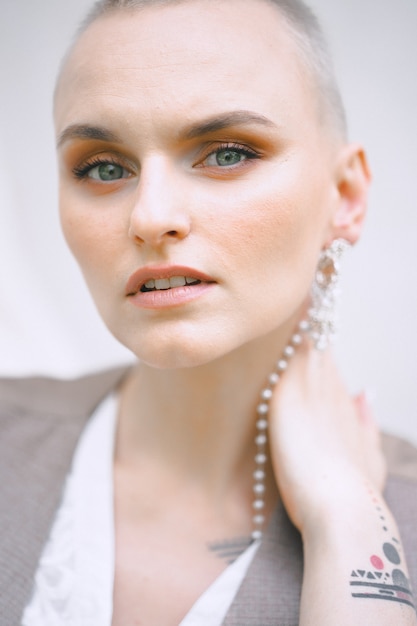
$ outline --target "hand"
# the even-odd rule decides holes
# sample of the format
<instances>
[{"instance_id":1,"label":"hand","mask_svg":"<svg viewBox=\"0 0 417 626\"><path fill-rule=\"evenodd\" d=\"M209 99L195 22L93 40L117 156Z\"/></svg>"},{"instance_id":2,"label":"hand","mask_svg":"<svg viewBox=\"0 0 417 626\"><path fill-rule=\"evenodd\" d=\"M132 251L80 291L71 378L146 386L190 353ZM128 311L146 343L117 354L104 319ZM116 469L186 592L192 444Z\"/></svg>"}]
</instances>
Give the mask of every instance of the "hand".
<instances>
[{"instance_id":1,"label":"hand","mask_svg":"<svg viewBox=\"0 0 417 626\"><path fill-rule=\"evenodd\" d=\"M354 504L356 489L366 483L379 493L383 490L386 473L385 461L380 448L379 432L365 398L363 394L354 399L349 395L339 375L330 350L322 354L305 342L296 353L277 387L271 402L270 423L270 441L272 461L277 483L284 505L291 520L302 533L333 512Z\"/></svg>"}]
</instances>

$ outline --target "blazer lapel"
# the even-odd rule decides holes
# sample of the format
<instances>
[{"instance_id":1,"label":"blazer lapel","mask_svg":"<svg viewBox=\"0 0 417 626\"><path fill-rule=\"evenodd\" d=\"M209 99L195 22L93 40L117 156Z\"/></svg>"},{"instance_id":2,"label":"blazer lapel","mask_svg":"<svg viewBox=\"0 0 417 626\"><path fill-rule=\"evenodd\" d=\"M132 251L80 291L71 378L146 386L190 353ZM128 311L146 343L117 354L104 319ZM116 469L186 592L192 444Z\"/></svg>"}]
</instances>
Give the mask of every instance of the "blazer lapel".
<instances>
[{"instance_id":1,"label":"blazer lapel","mask_svg":"<svg viewBox=\"0 0 417 626\"><path fill-rule=\"evenodd\" d=\"M46 543L61 496L66 476L69 472L74 451L81 433L90 415L99 403L120 381L127 370L123 368L69 382L38 378L0 380L0 610L0 623L10 625L19 624L23 610L30 597L34 576L43 547Z\"/></svg>"},{"instance_id":2,"label":"blazer lapel","mask_svg":"<svg viewBox=\"0 0 417 626\"><path fill-rule=\"evenodd\" d=\"M224 626L298 626L299 620L299 610L303 565L303 559L301 539L299 533L291 523L281 503L277 508L265 533L257 553L224 621Z\"/></svg>"}]
</instances>

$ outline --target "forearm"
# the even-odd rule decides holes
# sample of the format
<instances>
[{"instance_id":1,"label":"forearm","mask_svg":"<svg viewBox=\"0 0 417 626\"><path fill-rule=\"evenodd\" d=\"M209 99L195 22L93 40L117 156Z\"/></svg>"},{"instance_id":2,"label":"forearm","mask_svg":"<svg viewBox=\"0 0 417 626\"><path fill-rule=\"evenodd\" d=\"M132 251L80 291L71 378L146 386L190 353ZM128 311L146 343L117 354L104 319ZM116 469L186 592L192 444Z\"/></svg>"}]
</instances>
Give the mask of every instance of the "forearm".
<instances>
[{"instance_id":1,"label":"forearm","mask_svg":"<svg viewBox=\"0 0 417 626\"><path fill-rule=\"evenodd\" d=\"M405 558L397 526L385 502L370 489L364 487L358 498L351 498L348 506L344 501L323 520L319 520L303 533L305 562L300 613L300 626L358 626L364 624L368 626L417 626L414 598L411 591Z\"/></svg>"}]
</instances>

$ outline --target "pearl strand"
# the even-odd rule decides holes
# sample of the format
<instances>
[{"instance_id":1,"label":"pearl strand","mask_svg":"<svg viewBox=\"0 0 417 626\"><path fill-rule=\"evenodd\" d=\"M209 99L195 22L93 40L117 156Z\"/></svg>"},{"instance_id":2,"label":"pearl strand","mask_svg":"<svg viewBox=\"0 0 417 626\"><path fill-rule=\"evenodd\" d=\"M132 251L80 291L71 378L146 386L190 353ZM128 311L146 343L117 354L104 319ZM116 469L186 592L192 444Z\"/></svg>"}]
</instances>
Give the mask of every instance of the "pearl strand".
<instances>
[{"instance_id":1,"label":"pearl strand","mask_svg":"<svg viewBox=\"0 0 417 626\"><path fill-rule=\"evenodd\" d=\"M276 363L274 371L269 375L267 386L261 391L260 398L260 402L257 408L257 414L255 444L256 448L255 459L255 469L253 474L254 482L253 487L254 497L253 504L254 514L252 519L253 523L252 539L257 540L262 538L265 516L264 512L266 487L265 483L266 475L266 465L268 458L267 452L268 444L268 427L269 403L273 394L273 390L279 381L282 374L287 368L289 360L294 354L296 349L302 342L302 333L309 331L309 323L303 319L298 328L299 332L293 334L290 341L284 349L282 356Z\"/></svg>"}]
</instances>

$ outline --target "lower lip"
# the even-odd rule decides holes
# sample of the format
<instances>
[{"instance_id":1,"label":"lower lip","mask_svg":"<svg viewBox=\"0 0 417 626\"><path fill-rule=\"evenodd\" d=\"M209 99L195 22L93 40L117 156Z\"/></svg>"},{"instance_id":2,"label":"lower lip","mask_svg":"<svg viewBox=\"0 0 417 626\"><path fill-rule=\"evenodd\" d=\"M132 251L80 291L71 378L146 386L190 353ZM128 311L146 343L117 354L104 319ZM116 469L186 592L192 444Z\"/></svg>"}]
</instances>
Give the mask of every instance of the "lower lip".
<instances>
[{"instance_id":1,"label":"lower lip","mask_svg":"<svg viewBox=\"0 0 417 626\"><path fill-rule=\"evenodd\" d=\"M128 297L134 306L145 309L164 309L178 307L194 300L209 292L215 285L215 283L200 283L196 285L187 285L164 290L160 290L144 292L140 291Z\"/></svg>"}]
</instances>

